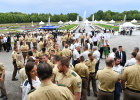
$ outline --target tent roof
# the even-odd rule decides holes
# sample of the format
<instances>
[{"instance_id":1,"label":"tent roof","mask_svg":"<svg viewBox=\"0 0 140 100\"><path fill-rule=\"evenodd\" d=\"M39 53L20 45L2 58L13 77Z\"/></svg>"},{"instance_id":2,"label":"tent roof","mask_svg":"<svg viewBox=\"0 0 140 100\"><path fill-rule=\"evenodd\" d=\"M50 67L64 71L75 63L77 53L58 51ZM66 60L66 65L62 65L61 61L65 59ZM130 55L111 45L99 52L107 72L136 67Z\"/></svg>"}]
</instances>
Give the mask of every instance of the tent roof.
<instances>
[{"instance_id":1,"label":"tent roof","mask_svg":"<svg viewBox=\"0 0 140 100\"><path fill-rule=\"evenodd\" d=\"M124 27L136 27L136 25L135 25L130 22L126 22L121 26Z\"/></svg>"},{"instance_id":2,"label":"tent roof","mask_svg":"<svg viewBox=\"0 0 140 100\"><path fill-rule=\"evenodd\" d=\"M42 25L40 24L46 24L42 21L38 24Z\"/></svg>"},{"instance_id":3,"label":"tent roof","mask_svg":"<svg viewBox=\"0 0 140 100\"><path fill-rule=\"evenodd\" d=\"M134 19L130 22L133 23L137 23L137 20Z\"/></svg>"}]
</instances>

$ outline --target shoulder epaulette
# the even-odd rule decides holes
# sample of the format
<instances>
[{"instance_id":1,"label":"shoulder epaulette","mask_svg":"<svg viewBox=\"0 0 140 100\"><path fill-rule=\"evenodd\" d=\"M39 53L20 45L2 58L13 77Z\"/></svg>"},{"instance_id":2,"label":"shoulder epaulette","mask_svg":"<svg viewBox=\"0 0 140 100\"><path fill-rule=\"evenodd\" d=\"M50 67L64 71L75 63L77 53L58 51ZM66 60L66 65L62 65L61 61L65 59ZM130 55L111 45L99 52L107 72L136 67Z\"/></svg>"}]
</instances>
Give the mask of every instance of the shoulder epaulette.
<instances>
[{"instance_id":1,"label":"shoulder epaulette","mask_svg":"<svg viewBox=\"0 0 140 100\"><path fill-rule=\"evenodd\" d=\"M72 72L72 75L76 77L77 76L76 73Z\"/></svg>"},{"instance_id":2,"label":"shoulder epaulette","mask_svg":"<svg viewBox=\"0 0 140 100\"><path fill-rule=\"evenodd\" d=\"M32 89L27 93L29 94L35 91L37 89Z\"/></svg>"},{"instance_id":3,"label":"shoulder epaulette","mask_svg":"<svg viewBox=\"0 0 140 100\"><path fill-rule=\"evenodd\" d=\"M27 85L29 81L27 79L24 84L24 86L28 86Z\"/></svg>"},{"instance_id":4,"label":"shoulder epaulette","mask_svg":"<svg viewBox=\"0 0 140 100\"><path fill-rule=\"evenodd\" d=\"M66 87L66 85L62 84L58 84L56 85Z\"/></svg>"}]
</instances>

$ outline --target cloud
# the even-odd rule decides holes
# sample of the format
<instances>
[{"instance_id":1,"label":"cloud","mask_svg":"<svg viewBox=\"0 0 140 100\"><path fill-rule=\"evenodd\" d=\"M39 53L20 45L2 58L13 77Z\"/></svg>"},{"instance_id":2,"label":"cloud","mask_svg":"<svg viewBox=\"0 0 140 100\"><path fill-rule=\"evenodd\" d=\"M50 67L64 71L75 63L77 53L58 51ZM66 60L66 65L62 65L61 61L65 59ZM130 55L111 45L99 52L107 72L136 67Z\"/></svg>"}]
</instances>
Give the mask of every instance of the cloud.
<instances>
[{"instance_id":1,"label":"cloud","mask_svg":"<svg viewBox=\"0 0 140 100\"><path fill-rule=\"evenodd\" d=\"M76 12L80 14L81 15L83 15L83 13L86 9L88 15L97 11L100 10L106 11L107 10L119 11L129 10L133 9L140 10L139 6L140 2L140 0L17 0L1 0L0 3L0 8L2 12L19 11L17 12L32 13L34 12L39 13L50 13L55 14L65 13Z\"/></svg>"}]
</instances>

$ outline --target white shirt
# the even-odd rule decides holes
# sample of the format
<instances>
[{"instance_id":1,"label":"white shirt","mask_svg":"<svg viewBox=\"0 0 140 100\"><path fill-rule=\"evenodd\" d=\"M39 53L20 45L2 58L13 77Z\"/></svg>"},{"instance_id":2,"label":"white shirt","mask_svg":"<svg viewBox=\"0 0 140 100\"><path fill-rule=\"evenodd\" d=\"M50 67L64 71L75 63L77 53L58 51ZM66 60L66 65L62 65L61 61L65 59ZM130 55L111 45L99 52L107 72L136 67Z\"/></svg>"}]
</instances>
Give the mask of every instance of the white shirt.
<instances>
[{"instance_id":1,"label":"white shirt","mask_svg":"<svg viewBox=\"0 0 140 100\"><path fill-rule=\"evenodd\" d=\"M6 43L7 41L7 37L4 37L3 39L3 43Z\"/></svg>"},{"instance_id":2,"label":"white shirt","mask_svg":"<svg viewBox=\"0 0 140 100\"><path fill-rule=\"evenodd\" d=\"M39 42L41 37L42 39L42 36L37 36L37 39Z\"/></svg>"},{"instance_id":3,"label":"white shirt","mask_svg":"<svg viewBox=\"0 0 140 100\"><path fill-rule=\"evenodd\" d=\"M70 49L73 50L75 49L75 45L73 44L71 44Z\"/></svg>"},{"instance_id":4,"label":"white shirt","mask_svg":"<svg viewBox=\"0 0 140 100\"><path fill-rule=\"evenodd\" d=\"M83 52L83 54L82 52L80 56L84 56L85 61L89 60L88 59L88 54L91 53L87 50Z\"/></svg>"},{"instance_id":5,"label":"white shirt","mask_svg":"<svg viewBox=\"0 0 140 100\"><path fill-rule=\"evenodd\" d=\"M113 52L109 54L109 57L114 58L116 57L115 53Z\"/></svg>"},{"instance_id":6,"label":"white shirt","mask_svg":"<svg viewBox=\"0 0 140 100\"><path fill-rule=\"evenodd\" d=\"M125 65L125 67L135 65L136 63L136 59L135 58L131 58L129 61L128 59Z\"/></svg>"},{"instance_id":7,"label":"white shirt","mask_svg":"<svg viewBox=\"0 0 140 100\"><path fill-rule=\"evenodd\" d=\"M93 54L94 58L98 61L100 58L100 52L97 50L93 52Z\"/></svg>"},{"instance_id":8,"label":"white shirt","mask_svg":"<svg viewBox=\"0 0 140 100\"><path fill-rule=\"evenodd\" d=\"M76 47L80 46L80 44L81 43L77 42L73 45Z\"/></svg>"},{"instance_id":9,"label":"white shirt","mask_svg":"<svg viewBox=\"0 0 140 100\"><path fill-rule=\"evenodd\" d=\"M73 55L73 59L76 60L80 57L80 56L79 52L75 49L74 48Z\"/></svg>"},{"instance_id":10,"label":"white shirt","mask_svg":"<svg viewBox=\"0 0 140 100\"><path fill-rule=\"evenodd\" d=\"M22 89L22 100L26 100L26 98L28 94L28 93L31 89L28 79L26 79L23 84ZM38 77L36 77L36 80L32 80L33 87L36 89L40 86L41 83Z\"/></svg>"},{"instance_id":11,"label":"white shirt","mask_svg":"<svg viewBox=\"0 0 140 100\"><path fill-rule=\"evenodd\" d=\"M90 45L91 44L87 43L88 47L88 49L90 49Z\"/></svg>"},{"instance_id":12,"label":"white shirt","mask_svg":"<svg viewBox=\"0 0 140 100\"><path fill-rule=\"evenodd\" d=\"M90 44L94 42L93 41L92 38L89 38L89 42Z\"/></svg>"},{"instance_id":13,"label":"white shirt","mask_svg":"<svg viewBox=\"0 0 140 100\"><path fill-rule=\"evenodd\" d=\"M117 66L113 66L113 69L114 71L120 73L118 74L122 74L123 68L123 67L119 65Z\"/></svg>"},{"instance_id":14,"label":"white shirt","mask_svg":"<svg viewBox=\"0 0 140 100\"><path fill-rule=\"evenodd\" d=\"M97 37L93 36L92 38L93 42L97 42L98 41L98 37L96 36Z\"/></svg>"}]
</instances>

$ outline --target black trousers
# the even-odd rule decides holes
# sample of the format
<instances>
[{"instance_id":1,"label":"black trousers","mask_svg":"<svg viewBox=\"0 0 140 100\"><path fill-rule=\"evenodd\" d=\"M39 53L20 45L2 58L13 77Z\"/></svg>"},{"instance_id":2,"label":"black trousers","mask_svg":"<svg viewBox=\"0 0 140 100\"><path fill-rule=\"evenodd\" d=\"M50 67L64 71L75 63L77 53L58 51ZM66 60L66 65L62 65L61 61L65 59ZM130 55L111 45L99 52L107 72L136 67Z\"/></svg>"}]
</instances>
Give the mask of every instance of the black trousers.
<instances>
[{"instance_id":1,"label":"black trousers","mask_svg":"<svg viewBox=\"0 0 140 100\"><path fill-rule=\"evenodd\" d=\"M100 54L100 58L102 58L103 50L104 52L104 47L100 47L100 51L99 49Z\"/></svg>"}]
</instances>

